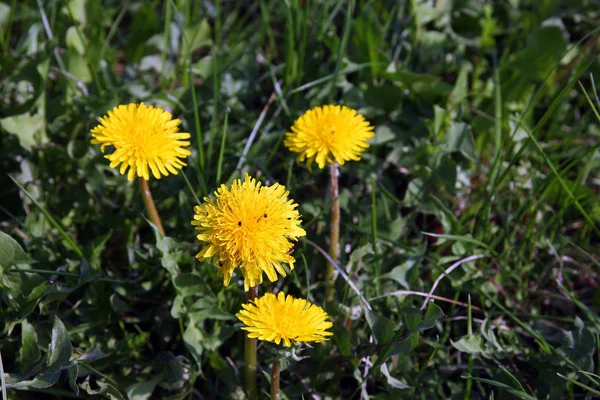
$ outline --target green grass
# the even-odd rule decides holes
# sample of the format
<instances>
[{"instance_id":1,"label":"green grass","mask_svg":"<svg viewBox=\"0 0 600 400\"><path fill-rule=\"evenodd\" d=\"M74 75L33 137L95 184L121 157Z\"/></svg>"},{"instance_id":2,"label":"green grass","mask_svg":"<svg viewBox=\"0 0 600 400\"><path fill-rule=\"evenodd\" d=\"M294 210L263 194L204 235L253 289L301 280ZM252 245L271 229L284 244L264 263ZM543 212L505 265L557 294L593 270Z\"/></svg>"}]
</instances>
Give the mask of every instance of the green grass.
<instances>
[{"instance_id":1,"label":"green grass","mask_svg":"<svg viewBox=\"0 0 600 400\"><path fill-rule=\"evenodd\" d=\"M459 1L323 0L197 2L174 0L163 2L15 1L0 1L0 322L1 385L3 398L24 399L80 397L201 399L243 398L243 333L235 316L245 298L237 275L225 289L213 263L196 261L197 246L191 221L195 204L246 172L268 184L284 183L299 206L307 236L295 248L296 267L285 279L261 285L260 293L280 289L325 307L334 323L332 340L306 348L282 364L282 398L387 399L585 399L599 393L600 279L600 103L594 81L599 77L598 47L600 11L591 0L496 2ZM192 136L188 164L180 175L149 182L168 237L162 239L150 228L138 188L109 167L88 131L115 105L141 101L169 110ZM283 143L284 134L305 110L330 102L358 109L375 127L375 136L360 160L340 167L341 250L334 302L324 302L330 208L327 171L298 164ZM273 348L258 344L259 392L267 393Z\"/></svg>"}]
</instances>

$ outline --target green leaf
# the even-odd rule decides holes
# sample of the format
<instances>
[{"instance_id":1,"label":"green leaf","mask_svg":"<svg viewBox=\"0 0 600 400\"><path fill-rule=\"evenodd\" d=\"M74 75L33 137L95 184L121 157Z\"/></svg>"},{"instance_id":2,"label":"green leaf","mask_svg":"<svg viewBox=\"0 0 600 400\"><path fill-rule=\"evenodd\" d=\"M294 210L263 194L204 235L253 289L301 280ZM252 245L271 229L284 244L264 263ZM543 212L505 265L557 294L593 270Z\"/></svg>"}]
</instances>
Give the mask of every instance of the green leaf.
<instances>
[{"instance_id":1,"label":"green leaf","mask_svg":"<svg viewBox=\"0 0 600 400\"><path fill-rule=\"evenodd\" d=\"M77 364L75 364L68 368L67 371L69 383L69 385L74 392L75 392L77 396L79 393L79 388L77 385L76 380L78 376L79 368Z\"/></svg>"},{"instance_id":2,"label":"green leaf","mask_svg":"<svg viewBox=\"0 0 600 400\"><path fill-rule=\"evenodd\" d=\"M87 0L70 0L65 6L69 9L64 11L65 14L73 17L74 21L80 24L85 25L86 21L86 4Z\"/></svg>"},{"instance_id":3,"label":"green leaf","mask_svg":"<svg viewBox=\"0 0 600 400\"><path fill-rule=\"evenodd\" d=\"M397 282L406 289L410 289L410 284L411 276L413 273L413 269L420 261L420 257L410 257L409 259L400 265L393 268L390 272L385 274L380 277L383 279L392 279Z\"/></svg>"},{"instance_id":4,"label":"green leaf","mask_svg":"<svg viewBox=\"0 0 600 400\"><path fill-rule=\"evenodd\" d=\"M528 78L541 81L544 80L553 69L566 49L567 43L562 30L556 26L544 26L530 35L527 40L527 44L514 58L512 65L519 73Z\"/></svg>"},{"instance_id":5,"label":"green leaf","mask_svg":"<svg viewBox=\"0 0 600 400\"><path fill-rule=\"evenodd\" d=\"M339 349L342 356L346 357L350 357L351 353L351 337L349 332L344 327L340 325L334 324L332 330L334 334L333 338Z\"/></svg>"},{"instance_id":6,"label":"green leaf","mask_svg":"<svg viewBox=\"0 0 600 400\"><path fill-rule=\"evenodd\" d=\"M6 386L8 388L15 388L30 387L34 388L41 389L47 388L54 385L58 380L60 376L61 372L60 370L52 372L46 372L36 376L30 380L26 380L18 381L14 383L7 383L9 382L8 378Z\"/></svg>"},{"instance_id":7,"label":"green leaf","mask_svg":"<svg viewBox=\"0 0 600 400\"><path fill-rule=\"evenodd\" d=\"M476 334L472 335L467 335L461 338L459 341L455 342L451 340L451 343L453 347L462 352L470 354L479 354L483 352L482 339L481 335Z\"/></svg>"},{"instance_id":8,"label":"green leaf","mask_svg":"<svg viewBox=\"0 0 600 400\"><path fill-rule=\"evenodd\" d=\"M439 99L448 95L452 89L451 85L432 75L415 73L404 71L399 71L395 72L385 72L381 75L394 83L394 84L407 91L409 96L419 101L428 102L434 102Z\"/></svg>"},{"instance_id":9,"label":"green leaf","mask_svg":"<svg viewBox=\"0 0 600 400\"><path fill-rule=\"evenodd\" d=\"M4 232L0 231L0 267L8 267L12 265L27 264L35 263L36 261L27 255L22 248L19 243L10 236Z\"/></svg>"},{"instance_id":10,"label":"green leaf","mask_svg":"<svg viewBox=\"0 0 600 400\"><path fill-rule=\"evenodd\" d=\"M48 350L48 358L47 369L50 371L54 371L59 370L69 364L72 353L72 346L66 328L60 319L55 315L51 336L51 341Z\"/></svg>"},{"instance_id":11,"label":"green leaf","mask_svg":"<svg viewBox=\"0 0 600 400\"><path fill-rule=\"evenodd\" d=\"M94 395L102 395L107 398L113 400L124 400L122 394L111 384L101 381L96 381L96 383L100 389L93 389L90 385L89 380L85 380L80 386L81 388L85 390L87 394Z\"/></svg>"},{"instance_id":12,"label":"green leaf","mask_svg":"<svg viewBox=\"0 0 600 400\"><path fill-rule=\"evenodd\" d=\"M195 24L184 29L184 38L181 53L185 55L202 47L211 46L212 44L211 34L211 29L207 19L203 19Z\"/></svg>"},{"instance_id":13,"label":"green leaf","mask_svg":"<svg viewBox=\"0 0 600 400\"><path fill-rule=\"evenodd\" d=\"M373 138L369 142L374 145L379 145L387 143L396 139L400 134L400 132L398 128L394 126L386 124L380 124L375 129Z\"/></svg>"},{"instance_id":14,"label":"green leaf","mask_svg":"<svg viewBox=\"0 0 600 400\"><path fill-rule=\"evenodd\" d=\"M393 388L400 389L409 389L412 387L392 377L389 372L387 365L384 363L380 365L380 370L387 379L387 383L393 387Z\"/></svg>"},{"instance_id":15,"label":"green leaf","mask_svg":"<svg viewBox=\"0 0 600 400\"><path fill-rule=\"evenodd\" d=\"M5 27L7 22L10 15L11 7L8 5L2 2L0 2L0 27Z\"/></svg>"},{"instance_id":16,"label":"green leaf","mask_svg":"<svg viewBox=\"0 0 600 400\"><path fill-rule=\"evenodd\" d=\"M82 40L81 36L78 33L76 27L72 26L67 29L66 36L66 40L67 46L76 50L78 54L83 55L85 54L85 45Z\"/></svg>"},{"instance_id":17,"label":"green leaf","mask_svg":"<svg viewBox=\"0 0 600 400\"><path fill-rule=\"evenodd\" d=\"M9 81L16 85L21 82L27 82L26 88L26 92L22 93L22 97L28 99L17 105L7 101L0 102L0 125L12 134L18 135L21 146L27 149L22 142L28 136L17 131L19 124L12 120L10 120L6 117L19 116L24 116L23 119L27 119L27 117L39 100L41 95L45 92L44 77L46 75L43 71L47 69L52 42L48 44L46 51L36 54L35 58L15 66L15 73L6 80L3 81L3 85L7 85ZM44 134L39 140L44 143L49 140ZM9 121L7 127L5 127L3 121ZM37 110L36 115L42 114L41 110ZM35 25L31 27L33 31ZM30 92L33 88L33 93Z\"/></svg>"},{"instance_id":18,"label":"green leaf","mask_svg":"<svg viewBox=\"0 0 600 400\"><path fill-rule=\"evenodd\" d=\"M204 278L196 274L190 273L187 273L176 276L173 282L174 286L182 297L187 297L195 295L201 297L207 293L211 293L208 287Z\"/></svg>"},{"instance_id":19,"label":"green leaf","mask_svg":"<svg viewBox=\"0 0 600 400\"><path fill-rule=\"evenodd\" d=\"M89 264L92 270L96 271L100 271L101 261L101 257L105 250L107 242L112 235L112 230L105 234L95 238L90 247L92 248L86 248L84 251Z\"/></svg>"},{"instance_id":20,"label":"green leaf","mask_svg":"<svg viewBox=\"0 0 600 400\"><path fill-rule=\"evenodd\" d=\"M161 238L159 235L157 238L157 247L162 254L161 263L164 268L175 278L179 272L178 261L181 256L182 251L181 250L182 246L180 243L169 237Z\"/></svg>"},{"instance_id":21,"label":"green leaf","mask_svg":"<svg viewBox=\"0 0 600 400\"><path fill-rule=\"evenodd\" d=\"M95 348L94 348L90 351L82 354L74 359L73 361L77 362L86 361L95 361L104 358L108 357L110 354L106 354Z\"/></svg>"},{"instance_id":22,"label":"green leaf","mask_svg":"<svg viewBox=\"0 0 600 400\"><path fill-rule=\"evenodd\" d=\"M477 161L475 141L470 126L462 122L451 121L449 129L441 143L442 148L447 152L452 153L457 152L461 154L471 162L476 163Z\"/></svg>"},{"instance_id":23,"label":"green leaf","mask_svg":"<svg viewBox=\"0 0 600 400\"><path fill-rule=\"evenodd\" d=\"M158 383L163 378L160 376L156 377L156 378L141 382L136 383L130 386L127 390L127 395L130 400L146 400L150 398L155 388Z\"/></svg>"},{"instance_id":24,"label":"green leaf","mask_svg":"<svg viewBox=\"0 0 600 400\"><path fill-rule=\"evenodd\" d=\"M445 317L445 315L439 306L437 306L434 302L430 301L426 312L425 317L422 322L417 325L412 331L418 332L433 328L437 323L439 321Z\"/></svg>"},{"instance_id":25,"label":"green leaf","mask_svg":"<svg viewBox=\"0 0 600 400\"><path fill-rule=\"evenodd\" d=\"M40 359L40 350L38 344L38 339L37 334L32 324L31 324L26 320L21 321L21 347L19 353L19 362L21 366L21 370L24 371L28 369Z\"/></svg>"},{"instance_id":26,"label":"green leaf","mask_svg":"<svg viewBox=\"0 0 600 400\"><path fill-rule=\"evenodd\" d=\"M376 344L380 344L385 343L391 340L395 335L395 331L394 327L397 325L387 318L372 311L366 311L366 317L367 321L372 331Z\"/></svg>"},{"instance_id":27,"label":"green leaf","mask_svg":"<svg viewBox=\"0 0 600 400\"><path fill-rule=\"evenodd\" d=\"M33 114L26 113L5 118L0 120L0 126L9 133L17 136L20 145L27 151L32 151L32 148L36 146L40 146L49 142L44 126L44 118L43 114L37 112Z\"/></svg>"},{"instance_id":28,"label":"green leaf","mask_svg":"<svg viewBox=\"0 0 600 400\"><path fill-rule=\"evenodd\" d=\"M190 352L197 364L200 366L202 365L202 355L204 351L203 343L205 339L203 332L194 325L190 323L186 329L184 333L183 339L185 345Z\"/></svg>"},{"instance_id":29,"label":"green leaf","mask_svg":"<svg viewBox=\"0 0 600 400\"><path fill-rule=\"evenodd\" d=\"M212 297L205 297L197 300L189 309L189 319L195 323L203 321L207 319L224 320L235 320L235 317L231 314L222 310L219 306L216 298Z\"/></svg>"}]
</instances>

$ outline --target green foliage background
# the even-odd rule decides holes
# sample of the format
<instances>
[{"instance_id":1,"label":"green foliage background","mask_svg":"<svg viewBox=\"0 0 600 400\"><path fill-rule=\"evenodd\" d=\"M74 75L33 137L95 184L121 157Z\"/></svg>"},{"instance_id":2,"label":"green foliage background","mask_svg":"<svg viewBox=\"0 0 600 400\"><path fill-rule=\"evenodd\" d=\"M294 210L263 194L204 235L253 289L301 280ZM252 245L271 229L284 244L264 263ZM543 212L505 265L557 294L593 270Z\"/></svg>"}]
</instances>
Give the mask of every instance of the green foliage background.
<instances>
[{"instance_id":1,"label":"green foliage background","mask_svg":"<svg viewBox=\"0 0 600 400\"><path fill-rule=\"evenodd\" d=\"M246 171L268 183L284 183L300 206L308 240L326 249L330 206L327 171L307 171L282 144L284 134L303 111L320 104L339 103L358 109L377 129L364 158L341 168L342 267L370 305L370 311L343 277L338 277L336 301L324 305L324 256L302 239L296 249L297 267L287 278L261 287L261 292L278 289L325 306L335 324L333 340L304 350L281 373L284 398L444 399L493 398L584 399L600 393L598 370L599 329L600 157L599 102L594 81L599 75L598 50L600 6L592 0L429 1L235 0L225 2L48 0L0 1L0 321L3 398L35 399L73 397L203 399L242 398L243 335L234 316L245 298L237 280L224 289L213 264L194 260L193 204ZM116 105L142 101L170 110L192 136L193 153L182 175L150 182L168 237L160 239L148 223L137 186L110 168L89 134L98 117ZM259 386L266 391L273 352L259 346ZM427 308L426 294L436 296Z\"/></svg>"}]
</instances>

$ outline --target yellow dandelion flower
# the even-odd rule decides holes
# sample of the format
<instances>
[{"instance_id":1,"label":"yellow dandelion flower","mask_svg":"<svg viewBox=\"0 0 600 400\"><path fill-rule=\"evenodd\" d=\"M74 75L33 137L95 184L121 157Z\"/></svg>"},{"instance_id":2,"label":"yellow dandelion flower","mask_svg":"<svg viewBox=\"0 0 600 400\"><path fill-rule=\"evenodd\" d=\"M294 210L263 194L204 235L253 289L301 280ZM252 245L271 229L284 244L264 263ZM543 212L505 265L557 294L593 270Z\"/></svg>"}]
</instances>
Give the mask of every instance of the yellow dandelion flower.
<instances>
[{"instance_id":1,"label":"yellow dandelion flower","mask_svg":"<svg viewBox=\"0 0 600 400\"><path fill-rule=\"evenodd\" d=\"M180 119L173 119L171 114L161 109L141 104L118 105L105 116L100 118L100 124L90 131L94 138L91 144L100 144L103 154L107 146L114 146L115 152L104 156L111 161L110 167L114 168L121 164L120 174L124 175L129 167L127 177L130 181L136 176L149 180L149 169L155 178L160 179L161 175L167 176L171 173L177 175L177 170L186 165L182 160L192 153L183 147L191 145L188 140L191 134L178 132Z\"/></svg>"},{"instance_id":2,"label":"yellow dandelion flower","mask_svg":"<svg viewBox=\"0 0 600 400\"><path fill-rule=\"evenodd\" d=\"M355 110L344 106L334 105L326 105L313 108L297 119L291 129L291 133L287 132L284 143L291 151L299 153L298 161L302 163L305 159L309 168L315 160L321 170L327 163L331 164L335 162L341 165L350 160L358 161L362 152L369 147L367 142L373 135L373 128L366 119Z\"/></svg>"},{"instance_id":3,"label":"yellow dandelion flower","mask_svg":"<svg viewBox=\"0 0 600 400\"><path fill-rule=\"evenodd\" d=\"M216 257L218 264L218 274L224 278L224 285L228 286L235 267L240 267L243 275L245 291L262 282L263 271L271 281L277 281L277 273L285 277L287 275L280 263L286 263L293 269L295 260L290 254L294 245L290 242L307 233L300 227L300 215L296 209L298 205L288 198L289 193L284 186L276 184L267 187L245 174L244 182L238 179L233 182L230 190L224 184L215 192L216 203L206 197L202 206L196 206L193 224L200 233L196 237L205 246L196 256L200 261Z\"/></svg>"},{"instance_id":4,"label":"yellow dandelion flower","mask_svg":"<svg viewBox=\"0 0 600 400\"><path fill-rule=\"evenodd\" d=\"M327 331L333 324L328 320L328 315L322 308L302 299L297 299L280 292L276 295L269 293L242 306L242 310L235 315L245 326L241 328L248 332L248 337L273 342L278 344L283 340L284 346L290 347L292 342L321 342L327 340L333 334Z\"/></svg>"}]
</instances>

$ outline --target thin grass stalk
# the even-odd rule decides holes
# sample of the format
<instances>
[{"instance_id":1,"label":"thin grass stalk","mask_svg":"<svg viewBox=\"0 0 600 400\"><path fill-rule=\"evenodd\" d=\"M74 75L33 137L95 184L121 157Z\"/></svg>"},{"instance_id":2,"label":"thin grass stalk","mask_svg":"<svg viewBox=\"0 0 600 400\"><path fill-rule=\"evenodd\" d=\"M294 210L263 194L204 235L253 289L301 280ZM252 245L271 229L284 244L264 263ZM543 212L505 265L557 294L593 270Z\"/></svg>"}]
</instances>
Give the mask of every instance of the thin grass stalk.
<instances>
[{"instance_id":1,"label":"thin grass stalk","mask_svg":"<svg viewBox=\"0 0 600 400\"><path fill-rule=\"evenodd\" d=\"M165 22L163 32L164 41L163 44L163 50L161 54L161 70L159 83L162 90L166 89L167 83L165 76L167 72L167 67L168 55L170 48L170 35L171 13L172 11L170 2L164 2L165 10Z\"/></svg>"},{"instance_id":2,"label":"thin grass stalk","mask_svg":"<svg viewBox=\"0 0 600 400\"><path fill-rule=\"evenodd\" d=\"M339 169L338 164L335 162L330 165L331 196L333 203L331 213L330 238L329 253L332 260L339 264L340 258L340 245L339 241L340 233L340 219L339 190ZM328 261L325 277L326 289L326 299L328 302L333 301L335 296L334 275L334 265Z\"/></svg>"},{"instance_id":3,"label":"thin grass stalk","mask_svg":"<svg viewBox=\"0 0 600 400\"><path fill-rule=\"evenodd\" d=\"M154 202L152 196L149 186L148 181L143 178L144 177L139 177L140 189L145 206L149 218L152 223L156 226L160 233L162 237L166 237L165 232Z\"/></svg>"},{"instance_id":4,"label":"thin grass stalk","mask_svg":"<svg viewBox=\"0 0 600 400\"><path fill-rule=\"evenodd\" d=\"M337 80L341 67L350 34L353 18L353 14L356 0L348 0L348 6L346 10L346 15L342 37L338 51L335 69L334 71L330 89L329 98L329 102L332 103L334 99L337 87L336 84Z\"/></svg>"},{"instance_id":5,"label":"thin grass stalk","mask_svg":"<svg viewBox=\"0 0 600 400\"><path fill-rule=\"evenodd\" d=\"M473 354L468 354L468 370L469 378L467 378L466 387L464 398L466 400L470 399L471 397L472 383L472 379L470 378L473 374L474 361ZM467 316L468 322L468 336L471 337L473 333L472 328L472 316L471 297L469 293L468 298L468 318Z\"/></svg>"},{"instance_id":6,"label":"thin grass stalk","mask_svg":"<svg viewBox=\"0 0 600 400\"><path fill-rule=\"evenodd\" d=\"M247 394L249 400L257 400L258 398L256 369L257 371L257 339L249 338L246 334L244 344L245 372L245 382ZM248 302L254 300L258 295L258 287L253 285L247 293Z\"/></svg>"},{"instance_id":7,"label":"thin grass stalk","mask_svg":"<svg viewBox=\"0 0 600 400\"><path fill-rule=\"evenodd\" d=\"M277 359L273 361L273 365L271 373L271 389L270 393L271 397L271 400L280 400L280 361L281 360Z\"/></svg>"}]
</instances>

